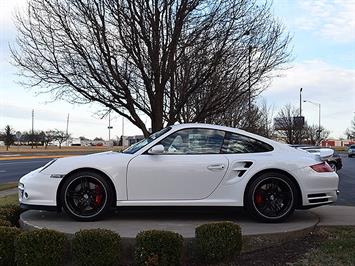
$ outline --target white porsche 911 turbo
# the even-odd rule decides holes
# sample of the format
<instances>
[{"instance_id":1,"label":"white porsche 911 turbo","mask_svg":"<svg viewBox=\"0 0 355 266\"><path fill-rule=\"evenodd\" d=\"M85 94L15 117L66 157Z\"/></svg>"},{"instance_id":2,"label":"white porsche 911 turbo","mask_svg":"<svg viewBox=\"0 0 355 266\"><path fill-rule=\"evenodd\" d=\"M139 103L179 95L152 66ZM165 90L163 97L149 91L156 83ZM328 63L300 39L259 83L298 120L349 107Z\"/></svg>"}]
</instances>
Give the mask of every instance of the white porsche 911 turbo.
<instances>
[{"instance_id":1,"label":"white porsche 911 turbo","mask_svg":"<svg viewBox=\"0 0 355 266\"><path fill-rule=\"evenodd\" d=\"M102 217L111 207L130 206L243 206L254 217L265 222L280 222L290 216L296 208L308 208L335 202L337 198L338 188L338 176L324 160L333 153L326 150L316 156L257 135L233 128L204 124L181 124L167 127L121 152L107 152L90 155L63 158L54 160L22 177L19 182L19 198L21 206L28 209L64 210L75 219L88 222Z\"/></svg>"}]
</instances>

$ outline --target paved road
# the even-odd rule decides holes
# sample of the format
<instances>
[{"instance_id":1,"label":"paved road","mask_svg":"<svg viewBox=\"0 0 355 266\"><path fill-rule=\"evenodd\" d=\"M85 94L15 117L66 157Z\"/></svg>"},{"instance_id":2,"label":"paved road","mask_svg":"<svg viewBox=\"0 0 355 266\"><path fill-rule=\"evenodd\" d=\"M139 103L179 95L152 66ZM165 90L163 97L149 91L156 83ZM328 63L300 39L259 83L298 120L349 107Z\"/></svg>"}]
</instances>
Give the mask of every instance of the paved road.
<instances>
[{"instance_id":1,"label":"paved road","mask_svg":"<svg viewBox=\"0 0 355 266\"><path fill-rule=\"evenodd\" d=\"M13 182L15 182L19 180L22 176L31 171L42 166L48 162L53 159L33 159L29 160L16 160L0 161L0 183Z\"/></svg>"},{"instance_id":2,"label":"paved road","mask_svg":"<svg viewBox=\"0 0 355 266\"><path fill-rule=\"evenodd\" d=\"M337 202L338 205L350 205L355 206L355 158L348 158L347 155L342 155L343 168L339 171L338 172L340 179L339 187L340 193Z\"/></svg>"},{"instance_id":3,"label":"paved road","mask_svg":"<svg viewBox=\"0 0 355 266\"><path fill-rule=\"evenodd\" d=\"M350 205L355 206L355 158L349 158L342 154L343 168L338 173L340 177L340 183L339 187L340 193L337 204L342 205ZM33 159L31 160L20 160L4 161L0 161L0 183L11 182L18 181L20 177L29 172L43 165L52 159Z\"/></svg>"}]
</instances>

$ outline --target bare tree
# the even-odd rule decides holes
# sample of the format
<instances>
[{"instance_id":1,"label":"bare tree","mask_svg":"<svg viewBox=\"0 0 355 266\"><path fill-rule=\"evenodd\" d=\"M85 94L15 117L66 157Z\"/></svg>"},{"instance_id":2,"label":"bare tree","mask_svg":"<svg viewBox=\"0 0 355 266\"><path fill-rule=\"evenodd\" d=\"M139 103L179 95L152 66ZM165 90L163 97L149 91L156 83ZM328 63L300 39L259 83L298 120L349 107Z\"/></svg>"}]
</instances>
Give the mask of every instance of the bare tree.
<instances>
[{"instance_id":1,"label":"bare tree","mask_svg":"<svg viewBox=\"0 0 355 266\"><path fill-rule=\"evenodd\" d=\"M147 127L141 117L142 113L150 118L152 131L157 131L167 124L178 122L202 122L215 115L222 114L231 105L237 106L248 90L248 82L250 81L251 97L257 95L266 85L274 70L282 67L289 58L288 46L290 39L279 22L272 17L270 4L254 0L225 0L221 1L203 0L139 0L133 1L119 0L32 0L28 4L27 13L16 17L18 35L16 48L12 50L14 61L27 79L26 85L45 88L39 91L51 93L55 99L61 98L76 103L96 102L108 109L116 111L142 130L145 136L149 134Z\"/></svg>"},{"instance_id":2,"label":"bare tree","mask_svg":"<svg viewBox=\"0 0 355 266\"><path fill-rule=\"evenodd\" d=\"M355 139L355 115L353 119L351 122L351 128L347 128L345 132L345 134L348 140L349 139Z\"/></svg>"},{"instance_id":3,"label":"bare tree","mask_svg":"<svg viewBox=\"0 0 355 266\"><path fill-rule=\"evenodd\" d=\"M297 126L294 122L294 117L297 117L299 114L299 110L291 105L289 104L281 108L281 110L280 110L275 118L275 120L274 124L275 130L280 137L284 139L286 143L293 144L300 144L305 138L305 129L307 126L306 122L303 127L297 127Z\"/></svg>"},{"instance_id":4,"label":"bare tree","mask_svg":"<svg viewBox=\"0 0 355 266\"><path fill-rule=\"evenodd\" d=\"M305 125L307 126L303 129L305 130L304 137L305 138L304 140L307 144L314 145L319 145L321 141L326 139L329 137L330 133L330 131L325 129L326 128L322 127L320 128L321 132L319 134L319 125Z\"/></svg>"},{"instance_id":5,"label":"bare tree","mask_svg":"<svg viewBox=\"0 0 355 266\"><path fill-rule=\"evenodd\" d=\"M65 132L61 130L56 129L55 131L54 129L54 132L53 139L57 141L58 141L59 145L59 149L61 149L62 143L63 143L71 136Z\"/></svg>"},{"instance_id":6,"label":"bare tree","mask_svg":"<svg viewBox=\"0 0 355 266\"><path fill-rule=\"evenodd\" d=\"M48 146L50 142L51 142L56 139L57 131L55 130L48 130L45 132L44 139L44 145L46 150Z\"/></svg>"}]
</instances>

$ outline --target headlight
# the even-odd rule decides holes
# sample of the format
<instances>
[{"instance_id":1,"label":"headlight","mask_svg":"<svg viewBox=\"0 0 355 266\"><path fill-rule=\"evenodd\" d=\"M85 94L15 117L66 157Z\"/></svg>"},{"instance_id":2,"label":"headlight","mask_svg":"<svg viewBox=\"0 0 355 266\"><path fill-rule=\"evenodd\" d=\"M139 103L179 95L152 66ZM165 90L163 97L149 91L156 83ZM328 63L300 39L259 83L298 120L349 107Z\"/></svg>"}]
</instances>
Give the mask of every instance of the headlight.
<instances>
[{"instance_id":1,"label":"headlight","mask_svg":"<svg viewBox=\"0 0 355 266\"><path fill-rule=\"evenodd\" d=\"M55 159L49 162L45 165L43 167L40 171L41 173L43 171L55 162L57 159Z\"/></svg>"},{"instance_id":2,"label":"headlight","mask_svg":"<svg viewBox=\"0 0 355 266\"><path fill-rule=\"evenodd\" d=\"M23 188L24 190L24 184L22 183L18 183L18 188L22 190Z\"/></svg>"}]
</instances>

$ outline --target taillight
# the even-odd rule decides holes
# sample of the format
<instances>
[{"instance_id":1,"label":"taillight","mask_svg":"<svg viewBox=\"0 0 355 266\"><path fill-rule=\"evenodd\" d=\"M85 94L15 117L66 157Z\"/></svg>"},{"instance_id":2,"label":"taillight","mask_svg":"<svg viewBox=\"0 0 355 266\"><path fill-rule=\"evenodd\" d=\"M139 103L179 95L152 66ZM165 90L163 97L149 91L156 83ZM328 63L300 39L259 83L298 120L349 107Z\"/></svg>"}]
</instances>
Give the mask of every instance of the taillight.
<instances>
[{"instance_id":1,"label":"taillight","mask_svg":"<svg viewBox=\"0 0 355 266\"><path fill-rule=\"evenodd\" d=\"M320 172L333 172L333 170L329 165L327 162L324 162L310 166L314 171L322 173Z\"/></svg>"}]
</instances>

